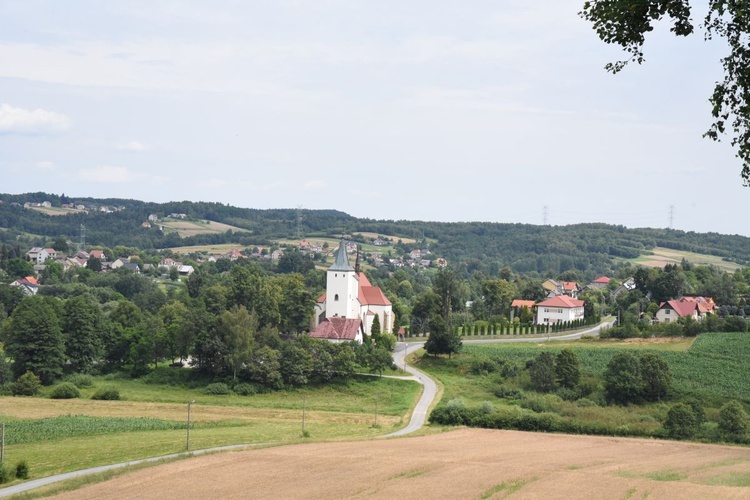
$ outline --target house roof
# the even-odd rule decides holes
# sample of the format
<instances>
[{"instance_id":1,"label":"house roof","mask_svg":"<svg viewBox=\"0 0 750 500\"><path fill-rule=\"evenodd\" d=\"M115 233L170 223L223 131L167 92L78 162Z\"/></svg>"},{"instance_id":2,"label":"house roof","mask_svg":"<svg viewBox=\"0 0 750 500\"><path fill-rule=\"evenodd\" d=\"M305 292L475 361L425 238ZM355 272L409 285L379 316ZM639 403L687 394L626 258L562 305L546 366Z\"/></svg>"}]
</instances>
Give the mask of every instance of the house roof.
<instances>
[{"instance_id":1,"label":"house roof","mask_svg":"<svg viewBox=\"0 0 750 500\"><path fill-rule=\"evenodd\" d=\"M319 303L325 303L326 299L326 292L324 292L317 298L316 302Z\"/></svg>"},{"instance_id":2,"label":"house roof","mask_svg":"<svg viewBox=\"0 0 750 500\"><path fill-rule=\"evenodd\" d=\"M563 281L562 284L563 290L567 291L571 291L576 289L580 287L579 286L577 282L571 282Z\"/></svg>"},{"instance_id":3,"label":"house roof","mask_svg":"<svg viewBox=\"0 0 750 500\"><path fill-rule=\"evenodd\" d=\"M691 316L698 306L696 302L689 301L683 300L669 300L660 304L659 310L669 308L675 311L680 317Z\"/></svg>"},{"instance_id":4,"label":"house roof","mask_svg":"<svg viewBox=\"0 0 750 500\"><path fill-rule=\"evenodd\" d=\"M359 280L359 284L358 297L361 305L380 305L382 306L393 305L384 294L380 288L372 285L364 274L360 272L356 275Z\"/></svg>"},{"instance_id":5,"label":"house roof","mask_svg":"<svg viewBox=\"0 0 750 500\"><path fill-rule=\"evenodd\" d=\"M337 317L331 317L323 320L309 335L309 337L333 340L356 340L357 336L362 330L362 321L359 319L349 319Z\"/></svg>"},{"instance_id":6,"label":"house roof","mask_svg":"<svg viewBox=\"0 0 750 500\"><path fill-rule=\"evenodd\" d=\"M532 300L514 299L511 304L511 307L525 307L532 308L535 304L536 303Z\"/></svg>"},{"instance_id":7,"label":"house roof","mask_svg":"<svg viewBox=\"0 0 750 500\"><path fill-rule=\"evenodd\" d=\"M606 276L602 276L593 281L593 283L607 284L612 280L608 277Z\"/></svg>"},{"instance_id":8,"label":"house roof","mask_svg":"<svg viewBox=\"0 0 750 500\"><path fill-rule=\"evenodd\" d=\"M343 239L340 243L336 253L335 260L333 264L329 269L331 271L342 271L346 272L355 270L349 265L348 257L346 251L346 247Z\"/></svg>"},{"instance_id":9,"label":"house roof","mask_svg":"<svg viewBox=\"0 0 750 500\"><path fill-rule=\"evenodd\" d=\"M571 297L563 295L558 295L537 304L537 306L549 307L566 308L570 308L581 307L585 305L583 300L574 299Z\"/></svg>"}]
</instances>

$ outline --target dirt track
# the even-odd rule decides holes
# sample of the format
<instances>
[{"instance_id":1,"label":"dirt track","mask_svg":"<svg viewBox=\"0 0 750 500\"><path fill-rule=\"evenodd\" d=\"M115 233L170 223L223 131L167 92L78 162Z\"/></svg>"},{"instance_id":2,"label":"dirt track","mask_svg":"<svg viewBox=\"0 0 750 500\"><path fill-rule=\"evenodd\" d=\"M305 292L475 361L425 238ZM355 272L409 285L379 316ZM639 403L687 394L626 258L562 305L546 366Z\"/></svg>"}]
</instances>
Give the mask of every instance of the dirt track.
<instances>
[{"instance_id":1,"label":"dirt track","mask_svg":"<svg viewBox=\"0 0 750 500\"><path fill-rule=\"evenodd\" d=\"M108 499L145 498L183 500L193 498L344 498L359 497L382 498L503 498L509 494L519 498L750 498L750 487L713 486L717 481L750 484L750 448L636 439L538 434L513 431L463 429L433 436L374 441L296 445L199 457L141 470L55 497L70 499Z\"/></svg>"}]
</instances>

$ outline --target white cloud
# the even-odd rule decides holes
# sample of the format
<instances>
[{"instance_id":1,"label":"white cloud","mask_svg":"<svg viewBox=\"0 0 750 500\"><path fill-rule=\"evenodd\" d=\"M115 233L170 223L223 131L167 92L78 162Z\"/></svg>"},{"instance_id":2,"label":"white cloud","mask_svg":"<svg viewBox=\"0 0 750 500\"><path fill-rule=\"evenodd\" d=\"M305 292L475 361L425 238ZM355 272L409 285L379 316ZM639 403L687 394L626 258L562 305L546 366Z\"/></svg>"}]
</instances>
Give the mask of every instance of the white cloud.
<instances>
[{"instance_id":1,"label":"white cloud","mask_svg":"<svg viewBox=\"0 0 750 500\"><path fill-rule=\"evenodd\" d=\"M65 115L41 109L28 110L28 109L14 107L4 103L0 105L0 133L13 133L26 134L58 132L66 130L70 128L71 122Z\"/></svg>"},{"instance_id":2,"label":"white cloud","mask_svg":"<svg viewBox=\"0 0 750 500\"><path fill-rule=\"evenodd\" d=\"M126 183L144 179L146 176L132 172L125 167L104 165L95 168L80 170L78 174L79 178L83 180L100 183Z\"/></svg>"},{"instance_id":3,"label":"white cloud","mask_svg":"<svg viewBox=\"0 0 750 500\"><path fill-rule=\"evenodd\" d=\"M306 182L305 186L305 190L313 191L325 189L327 186L326 182L322 180L310 180Z\"/></svg>"},{"instance_id":4,"label":"white cloud","mask_svg":"<svg viewBox=\"0 0 750 500\"><path fill-rule=\"evenodd\" d=\"M137 152L142 152L147 149L146 145L139 141L129 141L129 142L117 145L117 150Z\"/></svg>"},{"instance_id":5,"label":"white cloud","mask_svg":"<svg viewBox=\"0 0 750 500\"><path fill-rule=\"evenodd\" d=\"M49 161L40 161L36 163L36 168L42 170L50 170L55 168L55 164L53 162Z\"/></svg>"}]
</instances>

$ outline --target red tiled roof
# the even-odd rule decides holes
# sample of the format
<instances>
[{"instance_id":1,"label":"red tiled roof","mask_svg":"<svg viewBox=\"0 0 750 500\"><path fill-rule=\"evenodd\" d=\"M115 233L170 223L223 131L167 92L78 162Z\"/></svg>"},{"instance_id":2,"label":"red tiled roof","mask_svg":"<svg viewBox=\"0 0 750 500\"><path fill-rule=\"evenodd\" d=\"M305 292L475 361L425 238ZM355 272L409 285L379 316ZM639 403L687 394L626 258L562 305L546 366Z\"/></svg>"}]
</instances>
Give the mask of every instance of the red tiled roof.
<instances>
[{"instance_id":1,"label":"red tiled roof","mask_svg":"<svg viewBox=\"0 0 750 500\"><path fill-rule=\"evenodd\" d=\"M568 291L576 289L578 286L577 282L567 282L563 281L562 283L563 287L564 290Z\"/></svg>"},{"instance_id":2,"label":"red tiled roof","mask_svg":"<svg viewBox=\"0 0 750 500\"><path fill-rule=\"evenodd\" d=\"M584 301L575 299L565 295L557 295L535 305L546 307L568 308L583 307L584 305Z\"/></svg>"},{"instance_id":3,"label":"red tiled roof","mask_svg":"<svg viewBox=\"0 0 750 500\"><path fill-rule=\"evenodd\" d=\"M379 287L373 286L371 284L364 273L356 273L359 280L359 284L358 297L361 305L379 305L386 306L392 304Z\"/></svg>"},{"instance_id":4,"label":"red tiled roof","mask_svg":"<svg viewBox=\"0 0 750 500\"><path fill-rule=\"evenodd\" d=\"M532 308L535 304L536 303L532 300L531 300L514 299L511 304L511 307L525 307Z\"/></svg>"},{"instance_id":5,"label":"red tiled roof","mask_svg":"<svg viewBox=\"0 0 750 500\"><path fill-rule=\"evenodd\" d=\"M671 301L663 302L658 309L662 309L668 307L674 310L680 317L691 316L697 308L697 302L678 300L669 300Z\"/></svg>"},{"instance_id":6,"label":"red tiled roof","mask_svg":"<svg viewBox=\"0 0 750 500\"><path fill-rule=\"evenodd\" d=\"M337 317L331 317L322 321L314 331L310 332L309 337L333 340L356 340L357 333L361 331L362 320L358 319L349 319Z\"/></svg>"},{"instance_id":7,"label":"red tiled roof","mask_svg":"<svg viewBox=\"0 0 750 500\"><path fill-rule=\"evenodd\" d=\"M316 302L319 303L325 303L326 299L326 292L324 292L317 298Z\"/></svg>"},{"instance_id":8,"label":"red tiled roof","mask_svg":"<svg viewBox=\"0 0 750 500\"><path fill-rule=\"evenodd\" d=\"M605 276L602 276L598 278L592 283L597 283L608 284L611 280L610 278Z\"/></svg>"}]
</instances>

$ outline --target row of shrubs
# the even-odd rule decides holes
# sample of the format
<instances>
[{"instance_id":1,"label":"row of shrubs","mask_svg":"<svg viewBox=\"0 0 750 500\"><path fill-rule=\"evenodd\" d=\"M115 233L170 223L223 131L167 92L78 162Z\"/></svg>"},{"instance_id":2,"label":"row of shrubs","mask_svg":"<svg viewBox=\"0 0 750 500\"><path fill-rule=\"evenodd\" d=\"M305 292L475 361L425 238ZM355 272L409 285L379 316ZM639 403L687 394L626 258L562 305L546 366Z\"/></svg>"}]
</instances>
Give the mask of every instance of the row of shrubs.
<instances>
[{"instance_id":1,"label":"row of shrubs","mask_svg":"<svg viewBox=\"0 0 750 500\"><path fill-rule=\"evenodd\" d=\"M0 484L8 483L16 479L24 480L29 478L29 467L26 461L19 461L15 467L11 469L6 467L1 461L0 464Z\"/></svg>"},{"instance_id":2,"label":"row of shrubs","mask_svg":"<svg viewBox=\"0 0 750 500\"><path fill-rule=\"evenodd\" d=\"M72 376L65 382L59 384L53 388L50 394L50 398L55 399L72 399L80 397L80 388L89 387L93 386L93 380L89 375L78 374ZM9 384L10 388L9 392L15 396L35 396L40 392L42 385L41 380L32 372L27 372L15 382ZM102 387L95 391L91 398L95 400L120 400L120 395L119 390L113 387Z\"/></svg>"},{"instance_id":3,"label":"row of shrubs","mask_svg":"<svg viewBox=\"0 0 750 500\"><path fill-rule=\"evenodd\" d=\"M588 423L561 419L559 415L550 412L534 413L519 411L496 411L490 403L476 408L468 408L459 401L453 400L444 405L438 406L431 413L429 419L430 423L442 425L463 425L467 426L494 429L508 429L538 432L551 432L573 434L631 436L641 434L626 427L611 428L602 424Z\"/></svg>"},{"instance_id":4,"label":"row of shrubs","mask_svg":"<svg viewBox=\"0 0 750 500\"><path fill-rule=\"evenodd\" d=\"M606 339L611 338L619 339L634 338L670 337L694 337L701 333L712 332L737 332L744 333L748 331L748 322L745 318L738 316L730 316L723 318L713 315L709 315L702 321L698 322L689 317L681 318L676 322L652 324L646 321L630 322L600 331L600 338Z\"/></svg>"}]
</instances>

